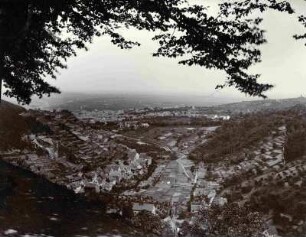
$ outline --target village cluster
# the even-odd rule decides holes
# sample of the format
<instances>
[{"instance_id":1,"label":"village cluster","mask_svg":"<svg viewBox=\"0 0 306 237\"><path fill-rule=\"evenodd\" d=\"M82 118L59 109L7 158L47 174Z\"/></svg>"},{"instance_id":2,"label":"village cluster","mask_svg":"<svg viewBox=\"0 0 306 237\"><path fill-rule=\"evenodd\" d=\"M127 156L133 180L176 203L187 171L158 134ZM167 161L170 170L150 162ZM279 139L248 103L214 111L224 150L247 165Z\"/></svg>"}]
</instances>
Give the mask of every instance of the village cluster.
<instances>
[{"instance_id":1,"label":"village cluster","mask_svg":"<svg viewBox=\"0 0 306 237\"><path fill-rule=\"evenodd\" d=\"M80 119L89 121L93 118L100 121L104 123L118 121L116 122L122 121L124 125L128 121L137 121L148 118L165 117L177 117L204 118L208 118L214 120L228 120L232 117L226 114L224 110L216 112L214 111L203 111L201 107L189 106L184 107L171 108L160 108L158 107L154 108L150 107L141 109L117 110L96 110L88 111L81 108L73 113Z\"/></svg>"},{"instance_id":2,"label":"village cluster","mask_svg":"<svg viewBox=\"0 0 306 237\"><path fill-rule=\"evenodd\" d=\"M77 193L83 193L86 189L93 190L97 193L101 192L112 191L113 187L123 182L127 182L137 176L144 175L152 164L152 158L144 153L137 153L137 151L121 144L117 144L114 140L117 135L111 132L91 129L89 125L86 125L71 114L66 112L32 111L23 114L23 116L30 116L34 117L40 122L47 125L51 130L51 134L43 134L37 135L33 134L25 135L23 139L29 142L37 153L33 153L31 149L22 151L12 151L2 154L4 160L16 161L17 163L22 162L34 172L49 177L54 183L63 184Z\"/></svg>"}]
</instances>

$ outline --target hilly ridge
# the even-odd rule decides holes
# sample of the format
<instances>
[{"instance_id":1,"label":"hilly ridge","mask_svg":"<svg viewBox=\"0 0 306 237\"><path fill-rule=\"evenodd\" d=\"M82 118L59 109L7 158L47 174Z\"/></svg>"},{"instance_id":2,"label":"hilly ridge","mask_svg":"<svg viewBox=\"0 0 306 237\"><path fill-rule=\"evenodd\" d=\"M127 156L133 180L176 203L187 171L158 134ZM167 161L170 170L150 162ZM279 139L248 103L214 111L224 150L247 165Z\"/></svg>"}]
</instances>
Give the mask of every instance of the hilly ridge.
<instances>
[{"instance_id":1,"label":"hilly ridge","mask_svg":"<svg viewBox=\"0 0 306 237\"><path fill-rule=\"evenodd\" d=\"M306 98L301 96L301 97L285 99L270 99L251 101L246 101L235 103L225 104L213 107L217 110L227 111L231 113L249 113L265 111L279 111L289 109L296 106L306 106Z\"/></svg>"}]
</instances>

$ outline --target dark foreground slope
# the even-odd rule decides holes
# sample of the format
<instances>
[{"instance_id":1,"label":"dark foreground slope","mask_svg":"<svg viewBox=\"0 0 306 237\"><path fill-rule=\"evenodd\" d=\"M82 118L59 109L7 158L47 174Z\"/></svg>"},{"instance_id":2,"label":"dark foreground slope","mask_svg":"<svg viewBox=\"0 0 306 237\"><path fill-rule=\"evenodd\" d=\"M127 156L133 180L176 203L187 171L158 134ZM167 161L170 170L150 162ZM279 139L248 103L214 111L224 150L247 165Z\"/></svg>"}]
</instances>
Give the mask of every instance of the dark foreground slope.
<instances>
[{"instance_id":1,"label":"dark foreground slope","mask_svg":"<svg viewBox=\"0 0 306 237\"><path fill-rule=\"evenodd\" d=\"M21 137L29 128L29 126L26 120L20 114L26 111L25 110L25 109L20 106L4 101L1 101L0 108L0 148L1 150L6 149L4 150L11 148L21 148L22 146Z\"/></svg>"}]
</instances>

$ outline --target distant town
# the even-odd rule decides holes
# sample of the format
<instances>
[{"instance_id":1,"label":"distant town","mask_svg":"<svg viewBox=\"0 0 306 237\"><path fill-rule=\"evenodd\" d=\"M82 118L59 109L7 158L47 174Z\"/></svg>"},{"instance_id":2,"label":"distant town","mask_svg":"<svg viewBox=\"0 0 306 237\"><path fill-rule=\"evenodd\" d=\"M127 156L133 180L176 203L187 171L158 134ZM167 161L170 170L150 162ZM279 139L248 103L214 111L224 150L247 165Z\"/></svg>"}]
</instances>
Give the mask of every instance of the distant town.
<instances>
[{"instance_id":1,"label":"distant town","mask_svg":"<svg viewBox=\"0 0 306 237\"><path fill-rule=\"evenodd\" d=\"M141 232L161 236L304 236L306 232L306 144L306 98L300 98L276 101L257 101L207 107L190 106L162 107L152 107L112 110L91 110L81 107L72 111L64 110L16 109L16 116L27 126L21 132L16 131L20 138L15 141L8 140L9 136L0 148L0 158L4 161L27 170L90 200L101 202L105 207L105 213L115 218L120 218ZM7 102L6 110L15 111L14 105Z\"/></svg>"}]
</instances>

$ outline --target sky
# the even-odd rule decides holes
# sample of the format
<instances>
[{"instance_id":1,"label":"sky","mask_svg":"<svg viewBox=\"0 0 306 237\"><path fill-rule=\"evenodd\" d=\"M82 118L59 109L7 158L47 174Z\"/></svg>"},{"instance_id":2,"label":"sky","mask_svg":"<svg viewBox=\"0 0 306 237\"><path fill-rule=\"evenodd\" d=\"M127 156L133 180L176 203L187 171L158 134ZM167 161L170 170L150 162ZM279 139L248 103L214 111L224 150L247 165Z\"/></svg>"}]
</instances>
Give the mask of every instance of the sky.
<instances>
[{"instance_id":1,"label":"sky","mask_svg":"<svg viewBox=\"0 0 306 237\"><path fill-rule=\"evenodd\" d=\"M49 81L64 93L69 92L92 92L96 93L111 92L120 93L125 92L129 93L168 94L166 93L240 98L244 100L250 98L232 88L220 90L215 90L215 86L225 81L225 73L219 71L207 70L202 67L193 67L178 65L176 60L164 58L155 58L151 56L157 47L156 43L151 41L152 34L142 31L131 30L123 32L128 38L138 40L142 45L131 50L122 50L111 44L108 38L96 38L89 47L89 51L79 51L77 57L68 59L68 69L61 70L56 81ZM260 81L272 84L276 87L267 93L269 98L285 98L306 95L306 47L303 41L296 41L291 36L297 33L304 33L305 29L298 23L296 17L271 11L264 14L263 27L266 31L268 43L262 46L262 63L252 67L251 72L263 74ZM292 0L298 12L306 12L306 3L302 0ZM207 3L216 4L215 0L206 0ZM214 5L211 11L215 11Z\"/></svg>"}]
</instances>

